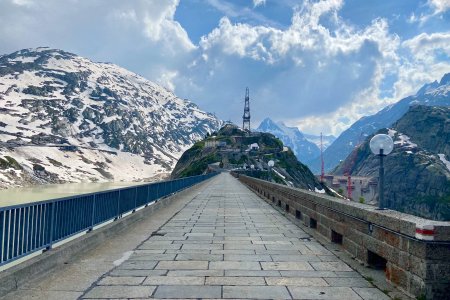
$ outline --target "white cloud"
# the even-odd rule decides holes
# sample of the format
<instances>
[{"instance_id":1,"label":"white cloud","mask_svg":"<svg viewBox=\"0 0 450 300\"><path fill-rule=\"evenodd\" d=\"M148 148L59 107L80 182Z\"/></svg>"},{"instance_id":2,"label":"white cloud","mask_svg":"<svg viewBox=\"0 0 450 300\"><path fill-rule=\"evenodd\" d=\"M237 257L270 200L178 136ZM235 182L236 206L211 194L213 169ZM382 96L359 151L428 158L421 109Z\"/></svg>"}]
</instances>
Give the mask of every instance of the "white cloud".
<instances>
[{"instance_id":1,"label":"white cloud","mask_svg":"<svg viewBox=\"0 0 450 300\"><path fill-rule=\"evenodd\" d=\"M259 6L265 5L266 1L267 0L253 0L253 4L254 8L255 8Z\"/></svg>"},{"instance_id":2,"label":"white cloud","mask_svg":"<svg viewBox=\"0 0 450 300\"><path fill-rule=\"evenodd\" d=\"M28 47L47 46L65 49L97 61L111 61L137 72L173 90L182 97L191 99L204 109L216 113L220 118L241 122L245 86L250 87L253 122L269 116L313 133L323 132L338 134L362 116L373 113L386 105L415 92L424 83L437 79L450 70L449 62L438 57L450 55L450 32L424 33L404 41L391 32L387 19L376 18L363 27L357 27L341 18L340 11L344 5L344 0L305 1L294 9L290 25L286 27L277 25L249 5L243 8L228 1L206 0L209 5L224 15L214 29L202 37L198 45L191 41L185 29L174 18L180 0L138 0L132 1L110 0L85 1L73 0L4 0L0 2L0 54ZM438 15L448 10L448 1L428 1ZM381 87L387 79L391 81L388 88L390 93L383 93ZM410 23L419 22L425 17L411 14ZM255 7L266 2L260 0L253 3ZM252 20L245 23L233 23L237 20Z\"/></svg>"},{"instance_id":3,"label":"white cloud","mask_svg":"<svg viewBox=\"0 0 450 300\"><path fill-rule=\"evenodd\" d=\"M429 6L433 8L434 8L434 12L435 14L442 13L450 9L450 0L429 0L428 3Z\"/></svg>"}]
</instances>

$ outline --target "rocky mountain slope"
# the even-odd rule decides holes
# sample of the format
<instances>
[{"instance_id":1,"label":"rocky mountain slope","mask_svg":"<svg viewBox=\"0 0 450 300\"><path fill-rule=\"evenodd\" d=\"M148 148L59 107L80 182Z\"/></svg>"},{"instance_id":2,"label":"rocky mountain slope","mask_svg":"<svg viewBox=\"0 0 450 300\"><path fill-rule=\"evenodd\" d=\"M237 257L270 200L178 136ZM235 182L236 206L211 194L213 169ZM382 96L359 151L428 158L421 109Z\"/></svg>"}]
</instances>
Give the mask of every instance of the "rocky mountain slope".
<instances>
[{"instance_id":1,"label":"rocky mountain slope","mask_svg":"<svg viewBox=\"0 0 450 300\"><path fill-rule=\"evenodd\" d=\"M176 178L201 174L207 170L209 166L214 165L218 168L233 169L251 176L267 179L268 161L274 159L275 165L272 170L272 179L278 183L324 193L329 192L327 188L324 190L322 186L306 166L299 162L291 150L285 150L282 142L273 135L268 133L254 132L249 136L239 128L234 125L228 124L215 134L202 141L198 142L183 154L172 173L172 177Z\"/></svg>"},{"instance_id":2,"label":"rocky mountain slope","mask_svg":"<svg viewBox=\"0 0 450 300\"><path fill-rule=\"evenodd\" d=\"M384 129L379 132L387 133L393 137L394 143L394 149L392 153L385 157L385 197L389 202L389 206L394 209L432 219L450 221L450 107L412 106L406 114L401 118L389 129ZM379 160L371 152L369 146L369 138L356 150L356 160L350 171L355 176L371 176L378 177ZM348 159L339 165L333 173L338 174L343 174L346 165L351 164Z\"/></svg>"},{"instance_id":3,"label":"rocky mountain slope","mask_svg":"<svg viewBox=\"0 0 450 300\"><path fill-rule=\"evenodd\" d=\"M407 97L394 104L388 106L383 109L374 115L361 118L339 136L333 143L333 144L324 151L324 158L325 168L328 172L338 165L340 161L345 159L358 143L362 141L368 136L374 133L380 129L389 127L407 112L410 105L445 106L450 106L450 72L442 77L441 82L435 82L425 85L413 96ZM320 157L306 163L315 174L320 173Z\"/></svg>"},{"instance_id":4,"label":"rocky mountain slope","mask_svg":"<svg viewBox=\"0 0 450 300\"><path fill-rule=\"evenodd\" d=\"M290 147L298 159L302 162L308 161L320 155L320 149L315 143L310 141L302 134L298 128L294 127L288 127L281 122L276 123L269 118L264 119L256 130L260 132L264 132L273 134L282 141L285 146Z\"/></svg>"},{"instance_id":5,"label":"rocky mountain slope","mask_svg":"<svg viewBox=\"0 0 450 300\"><path fill-rule=\"evenodd\" d=\"M96 63L76 55L59 50L46 48L23 50L0 57L0 188L28 184L91 181L127 181L140 180L170 172L181 154L196 141L201 139L208 133L218 129L222 123L214 116L202 111L192 102L181 99L162 87L116 65L108 63Z\"/></svg>"}]
</instances>

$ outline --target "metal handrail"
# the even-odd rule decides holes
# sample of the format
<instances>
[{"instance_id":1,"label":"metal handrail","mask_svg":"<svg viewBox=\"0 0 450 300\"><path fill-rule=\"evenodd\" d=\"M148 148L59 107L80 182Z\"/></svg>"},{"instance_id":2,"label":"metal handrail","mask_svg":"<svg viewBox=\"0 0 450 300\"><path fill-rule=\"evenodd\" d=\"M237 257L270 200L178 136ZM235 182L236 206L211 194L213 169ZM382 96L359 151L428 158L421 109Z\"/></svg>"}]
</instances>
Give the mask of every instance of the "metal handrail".
<instances>
[{"instance_id":1,"label":"metal handrail","mask_svg":"<svg viewBox=\"0 0 450 300\"><path fill-rule=\"evenodd\" d=\"M85 231L90 231L96 226L109 221L121 218L123 214L134 212L137 208L142 207L201 182L214 176L219 173L208 174L122 188L83 194L48 200L4 207L0 207L0 266L4 265L40 250L52 248L53 244Z\"/></svg>"}]
</instances>

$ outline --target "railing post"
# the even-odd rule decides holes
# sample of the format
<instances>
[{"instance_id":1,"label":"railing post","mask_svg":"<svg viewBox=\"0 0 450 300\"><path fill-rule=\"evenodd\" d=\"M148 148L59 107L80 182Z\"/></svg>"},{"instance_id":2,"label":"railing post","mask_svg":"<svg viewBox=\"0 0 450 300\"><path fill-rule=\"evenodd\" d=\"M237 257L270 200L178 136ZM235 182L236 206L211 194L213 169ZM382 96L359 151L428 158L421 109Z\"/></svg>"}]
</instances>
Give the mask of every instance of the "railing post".
<instances>
[{"instance_id":1,"label":"railing post","mask_svg":"<svg viewBox=\"0 0 450 300\"><path fill-rule=\"evenodd\" d=\"M120 211L120 206L121 194L121 190L119 190L118 193L119 193L118 197L117 206L117 211L115 220L118 220L119 219Z\"/></svg>"},{"instance_id":2,"label":"railing post","mask_svg":"<svg viewBox=\"0 0 450 300\"><path fill-rule=\"evenodd\" d=\"M135 190L134 201L134 207L132 211L133 214L136 210L137 206L137 201L138 189L136 186Z\"/></svg>"},{"instance_id":3,"label":"railing post","mask_svg":"<svg viewBox=\"0 0 450 300\"><path fill-rule=\"evenodd\" d=\"M53 240L54 222L55 216L55 202L51 202L51 216L49 238L49 245L45 248L46 251L51 249L52 248Z\"/></svg>"},{"instance_id":4,"label":"railing post","mask_svg":"<svg viewBox=\"0 0 450 300\"><path fill-rule=\"evenodd\" d=\"M94 194L93 197L92 213L91 222L91 226L88 230L88 232L92 231L94 226L95 214L95 210L96 198L96 194Z\"/></svg>"}]
</instances>

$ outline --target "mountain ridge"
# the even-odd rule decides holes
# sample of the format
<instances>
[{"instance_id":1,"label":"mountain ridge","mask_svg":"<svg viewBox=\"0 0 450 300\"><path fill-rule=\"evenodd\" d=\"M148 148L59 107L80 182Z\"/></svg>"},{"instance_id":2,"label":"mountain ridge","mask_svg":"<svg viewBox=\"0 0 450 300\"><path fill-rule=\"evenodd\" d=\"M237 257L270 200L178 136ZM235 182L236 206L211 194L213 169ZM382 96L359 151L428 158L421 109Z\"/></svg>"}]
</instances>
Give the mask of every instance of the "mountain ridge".
<instances>
[{"instance_id":1,"label":"mountain ridge","mask_svg":"<svg viewBox=\"0 0 450 300\"><path fill-rule=\"evenodd\" d=\"M180 99L168 90L134 73L111 63L97 63L63 50L41 47L34 49L25 49L0 56L0 157L9 157L15 160L21 168L0 168L1 188L23 184L118 180L133 181L169 173L182 153L196 141L220 127L222 122L213 115L202 111L191 101Z\"/></svg>"},{"instance_id":2,"label":"mountain ridge","mask_svg":"<svg viewBox=\"0 0 450 300\"><path fill-rule=\"evenodd\" d=\"M351 125L348 129L341 133L339 137L324 151L324 158L325 170L329 171L336 167L340 161L345 159L349 155L356 145L370 135L382 128L387 128L402 117L408 110L411 105L444 106L450 106L450 73L446 73L440 80L425 85L414 95L406 97L393 104L387 106L373 115L363 117ZM320 157L305 162L311 170L317 175L320 171Z\"/></svg>"}]
</instances>

